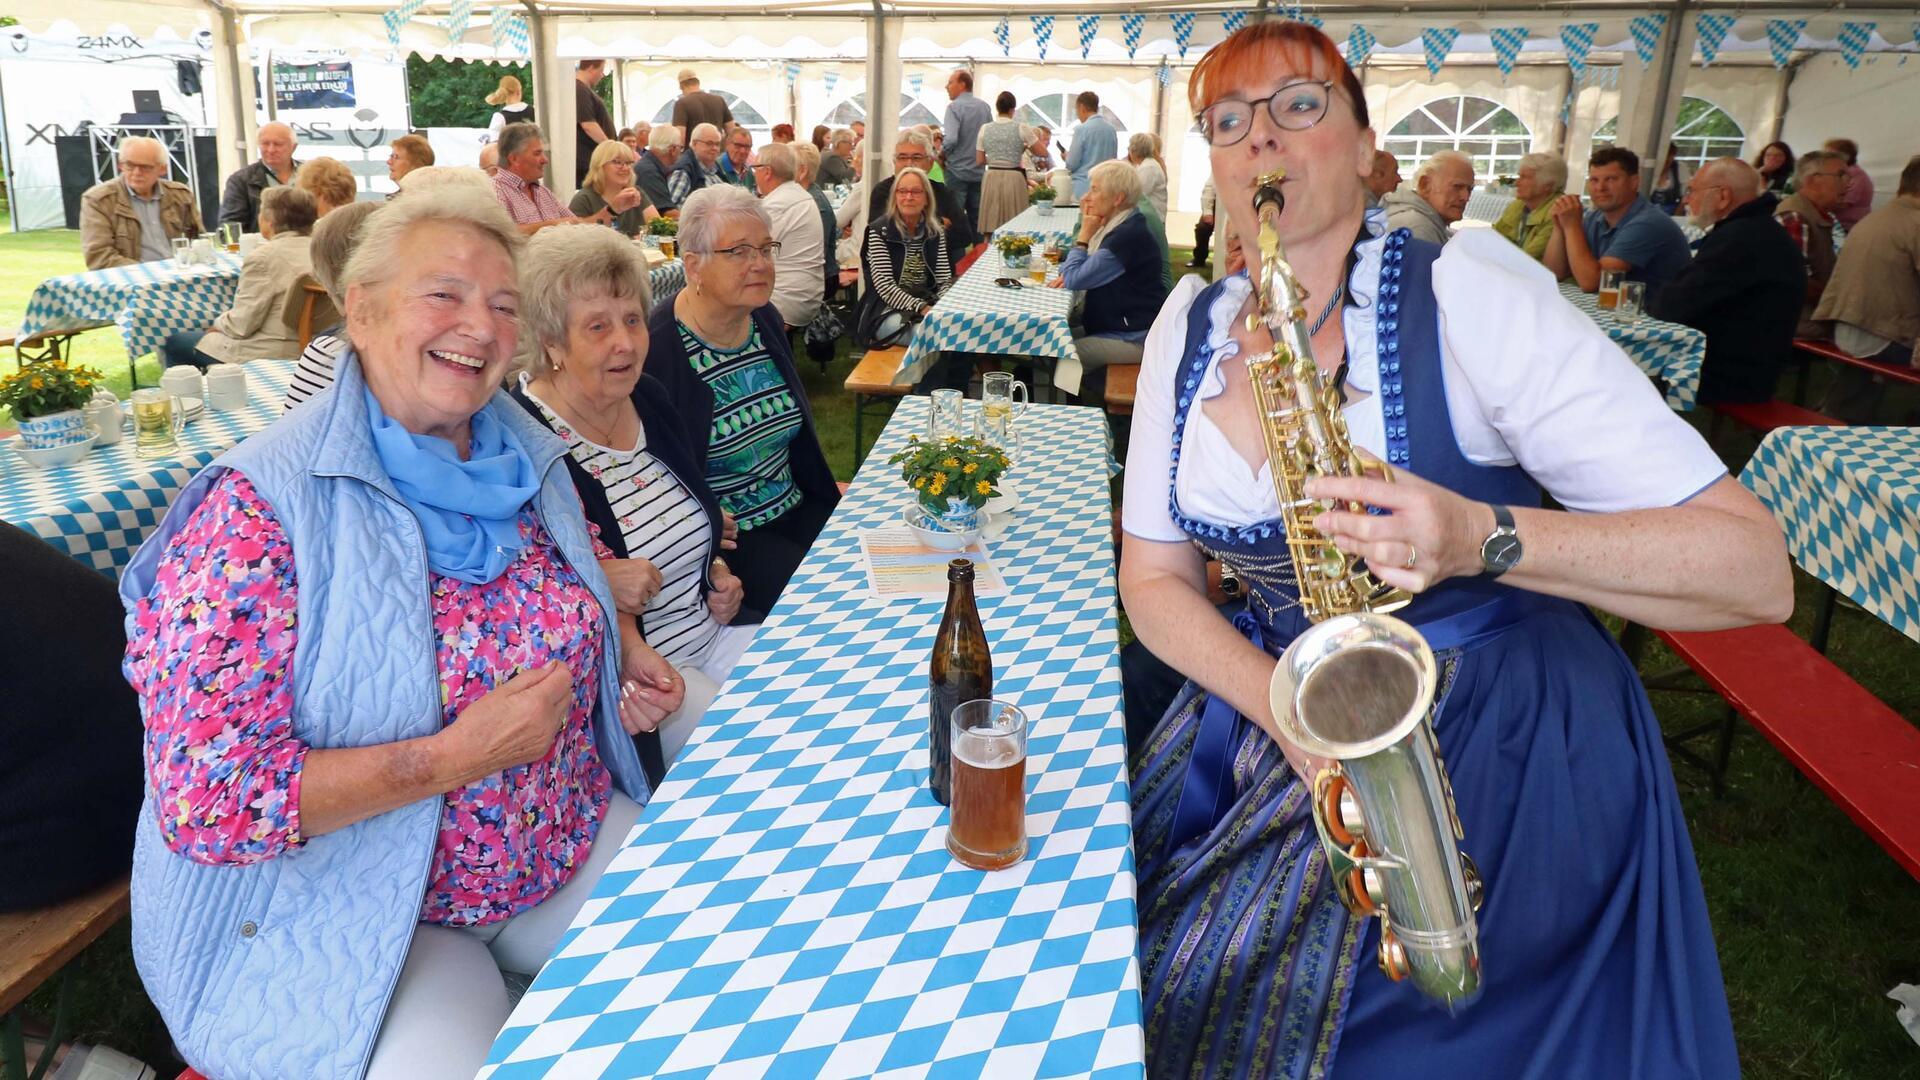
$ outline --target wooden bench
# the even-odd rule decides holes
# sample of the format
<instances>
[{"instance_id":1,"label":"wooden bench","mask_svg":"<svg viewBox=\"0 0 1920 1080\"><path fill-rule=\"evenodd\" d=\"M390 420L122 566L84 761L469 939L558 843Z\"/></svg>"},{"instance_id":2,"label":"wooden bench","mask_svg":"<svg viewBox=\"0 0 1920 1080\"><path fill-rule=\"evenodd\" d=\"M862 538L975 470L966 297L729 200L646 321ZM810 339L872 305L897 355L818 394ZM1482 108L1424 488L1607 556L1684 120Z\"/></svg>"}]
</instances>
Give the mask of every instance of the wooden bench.
<instances>
[{"instance_id":1,"label":"wooden bench","mask_svg":"<svg viewBox=\"0 0 1920 1080\"><path fill-rule=\"evenodd\" d=\"M862 434L864 414L869 407L885 399L903 397L911 390L910 386L894 384L892 380L906 351L904 346L868 350L845 380L844 388L854 395L854 462L856 470L865 457Z\"/></svg>"},{"instance_id":2,"label":"wooden bench","mask_svg":"<svg viewBox=\"0 0 1920 1080\"><path fill-rule=\"evenodd\" d=\"M1108 367L1105 394L1105 407L1107 411L1116 415L1131 415L1133 408L1141 364L1116 364Z\"/></svg>"},{"instance_id":3,"label":"wooden bench","mask_svg":"<svg viewBox=\"0 0 1920 1080\"><path fill-rule=\"evenodd\" d=\"M1721 790L1737 717L1743 717L1911 875L1920 878L1920 730L1782 625L1767 625L1715 632L1653 632L1729 704L1726 717L1668 737L1668 748L1678 757L1708 771L1716 794ZM1705 761L1682 744L1709 733L1716 736L1712 761Z\"/></svg>"},{"instance_id":4,"label":"wooden bench","mask_svg":"<svg viewBox=\"0 0 1920 1080\"><path fill-rule=\"evenodd\" d=\"M1780 400L1754 403L1723 403L1710 405L1716 414L1712 427L1712 434L1717 437L1722 427L1722 420L1728 420L1762 435L1779 427L1800 426L1845 426L1845 422L1797 405Z\"/></svg>"},{"instance_id":5,"label":"wooden bench","mask_svg":"<svg viewBox=\"0 0 1920 1080\"><path fill-rule=\"evenodd\" d=\"M1831 342L1806 339L1794 339L1794 347L1798 352L1811 358L1823 359L1860 369L1892 381L1920 386L1920 371L1905 365L1888 364L1869 359L1852 356Z\"/></svg>"},{"instance_id":6,"label":"wooden bench","mask_svg":"<svg viewBox=\"0 0 1920 1080\"><path fill-rule=\"evenodd\" d=\"M13 1066L12 1075L27 1076L20 1018L15 1010L30 995L129 911L129 879L122 877L81 896L50 907L24 912L0 913L0 1058ZM67 982L64 978L42 1058L31 1073L40 1076L65 1035Z\"/></svg>"}]
</instances>

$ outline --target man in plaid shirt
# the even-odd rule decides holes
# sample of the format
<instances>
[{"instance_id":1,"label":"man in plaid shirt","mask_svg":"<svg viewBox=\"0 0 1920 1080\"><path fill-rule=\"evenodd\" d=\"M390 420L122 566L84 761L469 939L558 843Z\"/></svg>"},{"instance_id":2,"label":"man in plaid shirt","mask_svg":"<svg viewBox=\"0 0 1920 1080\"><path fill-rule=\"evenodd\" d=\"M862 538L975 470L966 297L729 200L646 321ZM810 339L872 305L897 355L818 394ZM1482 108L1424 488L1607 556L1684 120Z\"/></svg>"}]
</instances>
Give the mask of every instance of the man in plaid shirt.
<instances>
[{"instance_id":1,"label":"man in plaid shirt","mask_svg":"<svg viewBox=\"0 0 1920 1080\"><path fill-rule=\"evenodd\" d=\"M571 223L578 220L541 181L548 159L541 130L533 123L515 123L503 128L498 142L501 166L492 179L496 196L524 234L530 235L548 226Z\"/></svg>"}]
</instances>

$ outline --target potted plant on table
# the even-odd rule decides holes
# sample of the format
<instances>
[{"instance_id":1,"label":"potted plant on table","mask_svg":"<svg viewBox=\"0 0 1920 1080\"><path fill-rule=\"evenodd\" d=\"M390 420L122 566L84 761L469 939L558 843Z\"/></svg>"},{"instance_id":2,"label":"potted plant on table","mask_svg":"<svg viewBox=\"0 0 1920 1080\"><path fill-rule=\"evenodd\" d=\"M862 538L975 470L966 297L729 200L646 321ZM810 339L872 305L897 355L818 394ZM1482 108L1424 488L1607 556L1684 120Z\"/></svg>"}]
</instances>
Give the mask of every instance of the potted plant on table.
<instances>
[{"instance_id":1,"label":"potted plant on table","mask_svg":"<svg viewBox=\"0 0 1920 1080\"><path fill-rule=\"evenodd\" d=\"M0 405L9 409L17 423L22 440L29 449L49 449L83 441L92 435L81 410L92 398L101 381L100 373L90 368L71 366L62 360L50 360L26 365L17 372L0 380Z\"/></svg>"},{"instance_id":2,"label":"potted plant on table","mask_svg":"<svg viewBox=\"0 0 1920 1080\"><path fill-rule=\"evenodd\" d=\"M1031 190L1029 197L1030 205L1037 207L1041 216L1050 216L1057 197L1056 191L1045 183Z\"/></svg>"},{"instance_id":3,"label":"potted plant on table","mask_svg":"<svg viewBox=\"0 0 1920 1080\"><path fill-rule=\"evenodd\" d=\"M909 438L907 447L889 458L889 464L899 466L902 478L914 492L914 502L909 508L909 523L924 533L954 534L964 547L981 528L981 512L986 503L1000 494L996 483L1011 464L1004 450L984 440L970 437L926 439L916 435Z\"/></svg>"},{"instance_id":4,"label":"potted plant on table","mask_svg":"<svg viewBox=\"0 0 1920 1080\"><path fill-rule=\"evenodd\" d=\"M995 237L994 243L1006 266L1012 269L1023 269L1029 262L1033 248L1033 238L1022 234L1009 234Z\"/></svg>"},{"instance_id":5,"label":"potted plant on table","mask_svg":"<svg viewBox=\"0 0 1920 1080\"><path fill-rule=\"evenodd\" d=\"M677 257L677 220L663 216L646 223L644 229L647 236L653 239L662 252L670 258Z\"/></svg>"}]
</instances>

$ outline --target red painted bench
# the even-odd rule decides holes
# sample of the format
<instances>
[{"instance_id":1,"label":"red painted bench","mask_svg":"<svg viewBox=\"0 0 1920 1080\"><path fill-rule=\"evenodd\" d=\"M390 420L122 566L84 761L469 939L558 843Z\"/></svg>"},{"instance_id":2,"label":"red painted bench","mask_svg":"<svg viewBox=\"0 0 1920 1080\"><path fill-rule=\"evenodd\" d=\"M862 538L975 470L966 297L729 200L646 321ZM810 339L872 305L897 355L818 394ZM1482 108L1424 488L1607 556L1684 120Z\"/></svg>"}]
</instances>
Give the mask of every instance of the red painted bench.
<instances>
[{"instance_id":1,"label":"red painted bench","mask_svg":"<svg viewBox=\"0 0 1920 1080\"><path fill-rule=\"evenodd\" d=\"M1668 737L1671 752L1710 772L1716 793L1721 787L1737 716L1743 717L1910 874L1920 879L1920 729L1873 695L1782 625L1767 625L1715 632L1653 632L1730 705L1725 718ZM1717 735L1713 763L1705 762L1680 743L1711 732Z\"/></svg>"},{"instance_id":2,"label":"red painted bench","mask_svg":"<svg viewBox=\"0 0 1920 1080\"><path fill-rule=\"evenodd\" d=\"M1920 370L1904 365L1889 364L1852 356L1830 342L1807 339L1795 339L1794 346L1797 351L1810 357L1828 360L1857 368L1893 381L1920 386Z\"/></svg>"},{"instance_id":3,"label":"red painted bench","mask_svg":"<svg viewBox=\"0 0 1920 1080\"><path fill-rule=\"evenodd\" d=\"M1713 435L1718 436L1723 420L1729 420L1762 435L1776 428L1794 426L1845 426L1845 422L1791 403L1777 400L1757 403L1720 403L1709 406L1717 414L1713 422Z\"/></svg>"}]
</instances>

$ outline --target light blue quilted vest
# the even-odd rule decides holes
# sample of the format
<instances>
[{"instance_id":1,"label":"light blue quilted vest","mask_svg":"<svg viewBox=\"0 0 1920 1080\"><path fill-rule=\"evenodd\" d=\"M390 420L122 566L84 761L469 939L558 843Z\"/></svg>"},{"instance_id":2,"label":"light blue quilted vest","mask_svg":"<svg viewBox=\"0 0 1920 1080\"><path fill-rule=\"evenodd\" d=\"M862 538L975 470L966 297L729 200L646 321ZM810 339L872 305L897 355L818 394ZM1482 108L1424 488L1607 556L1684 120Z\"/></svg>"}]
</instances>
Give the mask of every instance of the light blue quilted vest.
<instances>
[{"instance_id":1,"label":"light blue quilted vest","mask_svg":"<svg viewBox=\"0 0 1920 1080\"><path fill-rule=\"evenodd\" d=\"M157 810L150 790L137 833L132 880L133 946L144 983L189 1063L217 1080L359 1077L363 1073L419 918L443 802L430 798L322 836L255 866L201 865L167 850L154 823ZM292 542L297 586L293 735L318 748L354 747L424 736L441 729L441 710L424 548L416 521L398 498L372 447L358 359L351 351L340 359L335 386L218 459L187 486L123 573L119 589L128 609L151 590L166 545L227 468L243 472L273 509ZM486 406L527 446L543 482L534 506L568 562L578 571L606 612L615 611L569 475L559 462L565 446L502 392ZM618 721L618 635L609 621L594 724L598 748L617 788L644 805L650 793L636 750Z\"/></svg>"}]
</instances>

